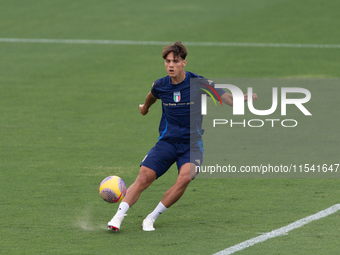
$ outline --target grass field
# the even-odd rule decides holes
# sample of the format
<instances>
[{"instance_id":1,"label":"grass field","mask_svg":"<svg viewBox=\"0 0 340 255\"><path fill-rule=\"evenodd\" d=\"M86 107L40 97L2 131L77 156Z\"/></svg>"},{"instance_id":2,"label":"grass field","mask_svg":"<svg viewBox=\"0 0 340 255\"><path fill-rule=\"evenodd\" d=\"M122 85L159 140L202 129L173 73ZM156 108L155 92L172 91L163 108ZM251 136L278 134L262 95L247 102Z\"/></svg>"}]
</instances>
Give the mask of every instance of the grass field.
<instances>
[{"instance_id":1,"label":"grass field","mask_svg":"<svg viewBox=\"0 0 340 255\"><path fill-rule=\"evenodd\" d=\"M161 106L159 101L145 118L139 114L138 105L144 101L153 81L166 75L161 56L162 46L150 45L118 45L39 43L13 43L0 41L0 252L6 254L212 254L325 209L340 202L339 178L275 178L271 179L251 178L198 178L192 182L181 200L157 219L154 232L142 232L141 222L155 207L164 193L175 181L178 172L174 166L141 195L140 200L129 210L119 234L106 231L106 225L119 206L105 203L98 194L99 183L108 175L119 175L129 186L138 174L140 161L157 140ZM0 0L0 38L64 39L208 42L319 44L339 45L339 17L340 2L334 0L318 1L297 0L179 1L166 2L154 1L114 1L102 0L46 1ZM187 70L209 77L224 78L340 78L340 48L228 47L188 46ZM226 155L236 161L251 164L247 157L256 152L264 159L279 158L276 148L287 151L291 145L304 159L313 161L318 152L328 152L318 157L316 164L339 164L339 117L337 99L339 88L334 87L328 94L333 98L319 98L317 91L312 98L318 100L313 109L325 123L316 127L312 121L301 137L289 146L284 132L275 128L277 143L258 139L242 140L242 133L237 131L228 135L228 142L233 149ZM338 212L303 227L238 252L235 254L338 254L340 216Z\"/></svg>"}]
</instances>

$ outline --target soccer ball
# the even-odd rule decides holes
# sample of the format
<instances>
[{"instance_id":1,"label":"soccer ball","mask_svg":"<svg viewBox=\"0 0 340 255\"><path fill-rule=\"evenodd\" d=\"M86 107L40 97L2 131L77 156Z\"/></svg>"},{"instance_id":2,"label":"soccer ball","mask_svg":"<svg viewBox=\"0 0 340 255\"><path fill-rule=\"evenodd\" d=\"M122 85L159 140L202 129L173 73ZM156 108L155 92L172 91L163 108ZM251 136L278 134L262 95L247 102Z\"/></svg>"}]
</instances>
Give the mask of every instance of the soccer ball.
<instances>
[{"instance_id":1,"label":"soccer ball","mask_svg":"<svg viewBox=\"0 0 340 255\"><path fill-rule=\"evenodd\" d=\"M107 176L100 184L99 189L99 193L102 199L107 202L110 203L114 203L119 202L125 197L126 193L126 187L125 183L120 177L116 176Z\"/></svg>"}]
</instances>

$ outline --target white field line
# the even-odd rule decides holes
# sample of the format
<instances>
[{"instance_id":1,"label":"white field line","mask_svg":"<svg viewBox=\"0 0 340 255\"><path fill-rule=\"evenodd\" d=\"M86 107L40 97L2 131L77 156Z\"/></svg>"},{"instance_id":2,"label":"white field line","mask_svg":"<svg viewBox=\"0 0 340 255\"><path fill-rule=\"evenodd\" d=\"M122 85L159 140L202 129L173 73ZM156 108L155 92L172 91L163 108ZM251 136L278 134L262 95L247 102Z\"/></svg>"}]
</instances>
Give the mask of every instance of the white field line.
<instances>
[{"instance_id":1,"label":"white field line","mask_svg":"<svg viewBox=\"0 0 340 255\"><path fill-rule=\"evenodd\" d=\"M160 41L143 41L121 40L102 40L62 39L36 39L14 38L0 38L0 42L15 43L45 43L68 44L89 44L124 45L157 45L164 46L172 44L174 42ZM301 44L279 43L249 43L227 42L181 42L187 46L198 46L221 47L265 47L288 48L340 48L340 44Z\"/></svg>"},{"instance_id":2,"label":"white field line","mask_svg":"<svg viewBox=\"0 0 340 255\"><path fill-rule=\"evenodd\" d=\"M336 204L336 205L330 207L313 215L304 218L296 221L286 226L261 235L257 237L248 240L236 245L216 253L213 255L225 255L232 254L236 252L247 248L256 244L278 236L286 235L289 231L299 228L309 223L314 221L328 216L340 210L340 204Z\"/></svg>"}]
</instances>

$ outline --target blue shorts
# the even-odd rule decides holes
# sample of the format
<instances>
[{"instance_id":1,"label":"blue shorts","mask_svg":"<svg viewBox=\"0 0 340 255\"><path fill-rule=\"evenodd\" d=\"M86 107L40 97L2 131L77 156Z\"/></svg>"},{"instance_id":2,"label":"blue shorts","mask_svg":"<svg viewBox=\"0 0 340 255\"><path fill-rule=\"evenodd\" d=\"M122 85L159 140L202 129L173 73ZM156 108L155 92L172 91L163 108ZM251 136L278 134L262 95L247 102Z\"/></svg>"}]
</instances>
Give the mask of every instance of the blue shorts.
<instances>
[{"instance_id":1,"label":"blue shorts","mask_svg":"<svg viewBox=\"0 0 340 255\"><path fill-rule=\"evenodd\" d=\"M145 166L153 170L156 174L158 178L164 174L171 166L174 162L178 162L177 163L178 172L183 164L187 163L193 163L198 166L202 165L203 157L203 142L201 141L189 142L185 143L181 142L168 142L163 140L159 140L155 145L149 152L142 161L141 166Z\"/></svg>"}]
</instances>

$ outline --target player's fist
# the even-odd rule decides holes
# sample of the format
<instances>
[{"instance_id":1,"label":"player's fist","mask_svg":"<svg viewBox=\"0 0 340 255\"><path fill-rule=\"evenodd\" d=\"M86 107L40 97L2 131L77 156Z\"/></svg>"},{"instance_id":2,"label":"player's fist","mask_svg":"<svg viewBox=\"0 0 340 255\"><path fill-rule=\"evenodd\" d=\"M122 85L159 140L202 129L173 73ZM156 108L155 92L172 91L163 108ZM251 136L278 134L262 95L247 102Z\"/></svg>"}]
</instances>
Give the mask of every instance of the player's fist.
<instances>
[{"instance_id":1,"label":"player's fist","mask_svg":"<svg viewBox=\"0 0 340 255\"><path fill-rule=\"evenodd\" d=\"M146 115L149 111L149 109L146 109L144 106L144 104L140 104L139 107L140 112L143 116Z\"/></svg>"}]
</instances>

